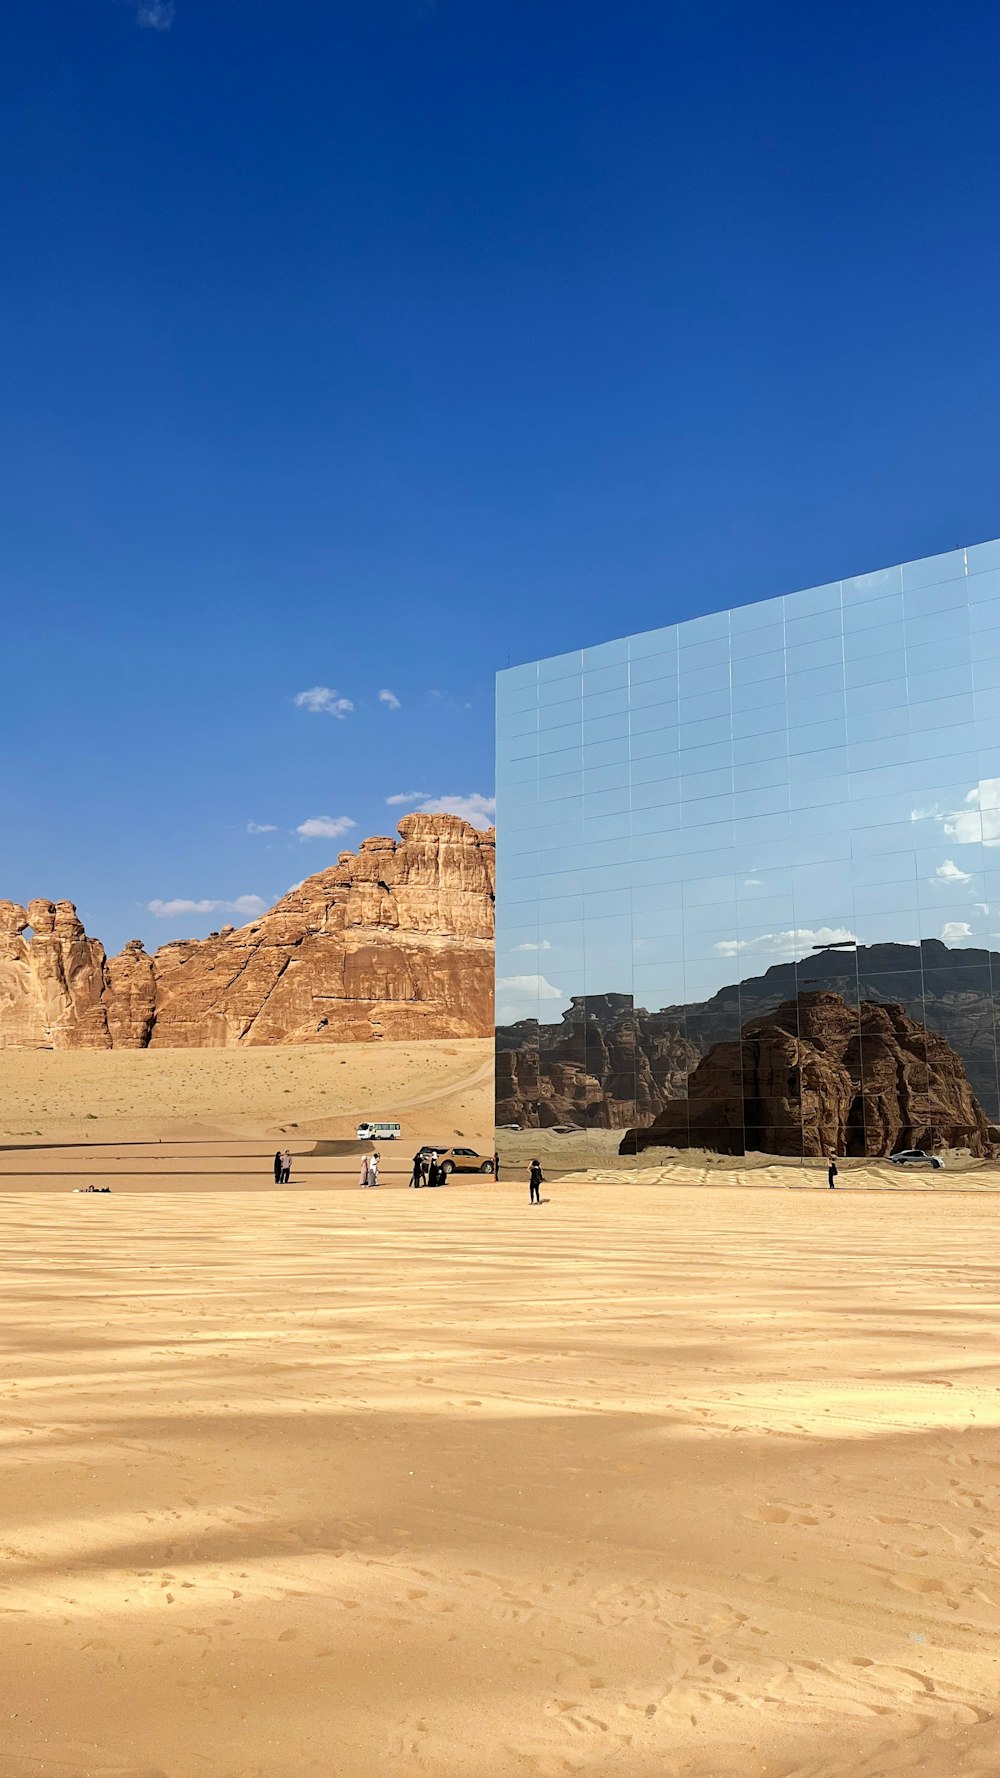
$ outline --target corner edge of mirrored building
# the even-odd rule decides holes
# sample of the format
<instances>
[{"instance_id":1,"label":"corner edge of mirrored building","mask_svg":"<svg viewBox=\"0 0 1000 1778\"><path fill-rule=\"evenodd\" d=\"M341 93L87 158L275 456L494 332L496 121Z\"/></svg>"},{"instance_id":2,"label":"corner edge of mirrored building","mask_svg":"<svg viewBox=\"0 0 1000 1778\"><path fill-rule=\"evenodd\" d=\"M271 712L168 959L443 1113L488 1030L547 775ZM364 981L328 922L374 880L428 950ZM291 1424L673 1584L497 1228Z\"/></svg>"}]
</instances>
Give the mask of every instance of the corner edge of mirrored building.
<instances>
[{"instance_id":1,"label":"corner edge of mirrored building","mask_svg":"<svg viewBox=\"0 0 1000 1778\"><path fill-rule=\"evenodd\" d=\"M846 1157L887 1158L907 1150L984 1160L1000 1153L996 1028L1000 973L1000 542L988 542L512 667L497 675L496 1123L499 1148L509 1167L538 1156L550 1167L612 1170L741 1156L740 1165Z\"/></svg>"}]
</instances>

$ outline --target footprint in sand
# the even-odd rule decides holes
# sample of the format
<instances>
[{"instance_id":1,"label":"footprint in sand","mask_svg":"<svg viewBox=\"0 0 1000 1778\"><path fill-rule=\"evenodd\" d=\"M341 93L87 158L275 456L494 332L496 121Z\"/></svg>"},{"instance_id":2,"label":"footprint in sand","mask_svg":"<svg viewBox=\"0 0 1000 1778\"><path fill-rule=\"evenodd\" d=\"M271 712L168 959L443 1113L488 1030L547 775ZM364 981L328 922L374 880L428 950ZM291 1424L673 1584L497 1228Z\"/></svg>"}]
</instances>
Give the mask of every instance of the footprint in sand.
<instances>
[{"instance_id":1,"label":"footprint in sand","mask_svg":"<svg viewBox=\"0 0 1000 1778\"><path fill-rule=\"evenodd\" d=\"M780 1525L791 1524L798 1527L814 1527L820 1523L820 1519L811 1512L802 1507L786 1507L778 1504L764 1503L743 1517L763 1524Z\"/></svg>"},{"instance_id":2,"label":"footprint in sand","mask_svg":"<svg viewBox=\"0 0 1000 1778\"><path fill-rule=\"evenodd\" d=\"M403 1720L392 1736L387 1751L397 1757L405 1755L420 1755L430 1730L428 1720L423 1717L414 1717Z\"/></svg>"}]
</instances>

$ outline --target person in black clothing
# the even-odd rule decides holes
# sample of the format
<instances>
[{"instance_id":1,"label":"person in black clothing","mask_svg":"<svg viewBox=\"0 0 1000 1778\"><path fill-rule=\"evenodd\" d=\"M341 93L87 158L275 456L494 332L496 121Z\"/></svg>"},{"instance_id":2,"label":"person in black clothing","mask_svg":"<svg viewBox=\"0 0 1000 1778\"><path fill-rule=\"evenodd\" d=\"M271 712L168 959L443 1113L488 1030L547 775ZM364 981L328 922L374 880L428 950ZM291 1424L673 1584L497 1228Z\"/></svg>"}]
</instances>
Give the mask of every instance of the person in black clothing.
<instances>
[{"instance_id":1,"label":"person in black clothing","mask_svg":"<svg viewBox=\"0 0 1000 1778\"><path fill-rule=\"evenodd\" d=\"M282 1156L280 1151L275 1153L274 1162L274 1182L277 1186L281 1181L282 1165Z\"/></svg>"},{"instance_id":2,"label":"person in black clothing","mask_svg":"<svg viewBox=\"0 0 1000 1778\"><path fill-rule=\"evenodd\" d=\"M828 1183L829 1189L835 1189L835 1179L838 1175L838 1169L833 1155L828 1156Z\"/></svg>"},{"instance_id":3,"label":"person in black clothing","mask_svg":"<svg viewBox=\"0 0 1000 1778\"><path fill-rule=\"evenodd\" d=\"M420 1188L424 1185L425 1177L425 1162L422 1150L413 1156L413 1170L410 1183L411 1187Z\"/></svg>"},{"instance_id":4,"label":"person in black clothing","mask_svg":"<svg viewBox=\"0 0 1000 1778\"><path fill-rule=\"evenodd\" d=\"M498 1181L500 1176L500 1158L498 1153L494 1153L492 1162L493 1168L493 1176L495 1181Z\"/></svg>"},{"instance_id":5,"label":"person in black clothing","mask_svg":"<svg viewBox=\"0 0 1000 1778\"><path fill-rule=\"evenodd\" d=\"M539 1160L536 1158L531 1161L529 1171L529 1203L540 1203L540 1186L543 1181L542 1169Z\"/></svg>"},{"instance_id":6,"label":"person in black clothing","mask_svg":"<svg viewBox=\"0 0 1000 1778\"><path fill-rule=\"evenodd\" d=\"M428 1165L426 1183L428 1187L437 1187L440 1183L441 1174L436 1152L432 1152Z\"/></svg>"}]
</instances>

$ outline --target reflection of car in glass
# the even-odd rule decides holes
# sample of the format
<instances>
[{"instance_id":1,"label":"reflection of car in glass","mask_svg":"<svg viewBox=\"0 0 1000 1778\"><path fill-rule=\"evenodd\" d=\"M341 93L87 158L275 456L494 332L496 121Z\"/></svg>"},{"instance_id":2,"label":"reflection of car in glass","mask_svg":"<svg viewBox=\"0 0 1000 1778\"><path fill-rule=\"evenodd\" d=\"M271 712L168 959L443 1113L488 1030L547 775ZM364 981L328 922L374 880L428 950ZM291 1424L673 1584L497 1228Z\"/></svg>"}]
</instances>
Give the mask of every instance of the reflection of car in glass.
<instances>
[{"instance_id":1,"label":"reflection of car in glass","mask_svg":"<svg viewBox=\"0 0 1000 1778\"><path fill-rule=\"evenodd\" d=\"M936 1169L942 1168L944 1163L939 1157L918 1149L912 1149L898 1152L890 1157L890 1163L900 1166L913 1165L926 1165Z\"/></svg>"},{"instance_id":2,"label":"reflection of car in glass","mask_svg":"<svg viewBox=\"0 0 1000 1778\"><path fill-rule=\"evenodd\" d=\"M420 1150L421 1155L428 1161L432 1152L436 1152L441 1174L446 1178L453 1172L472 1172L491 1175L493 1171L493 1161L483 1157L470 1148L460 1147L442 1147L427 1143Z\"/></svg>"},{"instance_id":3,"label":"reflection of car in glass","mask_svg":"<svg viewBox=\"0 0 1000 1778\"><path fill-rule=\"evenodd\" d=\"M522 1129L519 1123L506 1123L495 1126L499 1129L512 1132L518 1132Z\"/></svg>"},{"instance_id":4,"label":"reflection of car in glass","mask_svg":"<svg viewBox=\"0 0 1000 1778\"><path fill-rule=\"evenodd\" d=\"M582 1133L584 1127L574 1124L560 1124L552 1127L551 1132L553 1134L565 1135L577 1133Z\"/></svg>"}]
</instances>

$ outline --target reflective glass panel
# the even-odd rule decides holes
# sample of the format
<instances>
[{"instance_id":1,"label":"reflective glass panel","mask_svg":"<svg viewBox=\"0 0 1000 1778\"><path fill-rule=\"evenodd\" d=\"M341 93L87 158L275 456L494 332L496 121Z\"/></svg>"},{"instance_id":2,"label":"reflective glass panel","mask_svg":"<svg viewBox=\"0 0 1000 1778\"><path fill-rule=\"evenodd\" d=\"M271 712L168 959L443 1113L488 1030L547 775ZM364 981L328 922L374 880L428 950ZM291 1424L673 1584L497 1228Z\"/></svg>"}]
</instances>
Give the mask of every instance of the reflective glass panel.
<instances>
[{"instance_id":1,"label":"reflective glass panel","mask_svg":"<svg viewBox=\"0 0 1000 1778\"><path fill-rule=\"evenodd\" d=\"M877 1159L906 1121L906 1140L981 1150L1000 1111L996 1042L1000 953L1000 544L985 544L683 622L501 673L497 689L497 1105L542 1147L554 1122L592 1125L580 1150L602 1167L629 1131L639 1153L667 1157L688 1145L726 1155L750 1151L816 1160L824 1149ZM853 1082L840 1121L800 1084L837 1064ZM892 1110L893 1083L905 1076L909 1098ZM921 1103L937 1110L920 1126Z\"/></svg>"}]
</instances>

